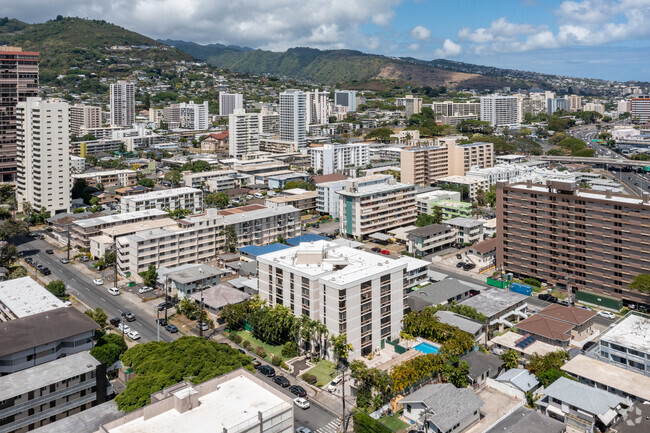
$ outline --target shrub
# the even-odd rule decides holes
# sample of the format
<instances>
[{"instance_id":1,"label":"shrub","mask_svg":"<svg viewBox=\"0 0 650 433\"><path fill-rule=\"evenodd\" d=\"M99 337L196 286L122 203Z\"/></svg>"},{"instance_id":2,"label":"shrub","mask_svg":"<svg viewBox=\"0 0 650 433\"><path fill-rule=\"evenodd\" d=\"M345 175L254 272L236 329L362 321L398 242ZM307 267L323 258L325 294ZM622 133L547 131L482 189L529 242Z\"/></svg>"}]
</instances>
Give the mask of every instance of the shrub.
<instances>
[{"instance_id":1,"label":"shrub","mask_svg":"<svg viewBox=\"0 0 650 433\"><path fill-rule=\"evenodd\" d=\"M307 382L308 383L312 385L316 384L317 380L317 377L314 375L309 373L305 373L301 375L301 378Z\"/></svg>"},{"instance_id":2,"label":"shrub","mask_svg":"<svg viewBox=\"0 0 650 433\"><path fill-rule=\"evenodd\" d=\"M281 366L281 365L283 362L282 357L278 356L273 356L271 360L272 365L277 366Z\"/></svg>"},{"instance_id":3,"label":"shrub","mask_svg":"<svg viewBox=\"0 0 650 433\"><path fill-rule=\"evenodd\" d=\"M257 348L256 346L255 352L258 356L264 358L266 357L266 353L263 347L259 346Z\"/></svg>"},{"instance_id":4,"label":"shrub","mask_svg":"<svg viewBox=\"0 0 650 433\"><path fill-rule=\"evenodd\" d=\"M236 334L234 334L233 341L237 344L241 344L243 339L242 338L242 337Z\"/></svg>"},{"instance_id":5,"label":"shrub","mask_svg":"<svg viewBox=\"0 0 650 433\"><path fill-rule=\"evenodd\" d=\"M521 281L525 284L526 284L537 287L541 287L541 282L534 278L525 278Z\"/></svg>"},{"instance_id":6,"label":"shrub","mask_svg":"<svg viewBox=\"0 0 650 433\"><path fill-rule=\"evenodd\" d=\"M289 366L286 362L282 361L284 362L281 362L280 367L285 370L289 371L290 370Z\"/></svg>"},{"instance_id":7,"label":"shrub","mask_svg":"<svg viewBox=\"0 0 650 433\"><path fill-rule=\"evenodd\" d=\"M250 349L252 345L249 340L244 340L242 344L243 347L247 349Z\"/></svg>"},{"instance_id":8,"label":"shrub","mask_svg":"<svg viewBox=\"0 0 650 433\"><path fill-rule=\"evenodd\" d=\"M235 339L236 335L232 333L230 333L229 335L228 333L228 337L231 341L235 341Z\"/></svg>"},{"instance_id":9,"label":"shrub","mask_svg":"<svg viewBox=\"0 0 650 433\"><path fill-rule=\"evenodd\" d=\"M299 355L297 343L294 341L290 341L286 343L285 343L283 347L281 352L283 356L287 358L291 358Z\"/></svg>"}]
</instances>

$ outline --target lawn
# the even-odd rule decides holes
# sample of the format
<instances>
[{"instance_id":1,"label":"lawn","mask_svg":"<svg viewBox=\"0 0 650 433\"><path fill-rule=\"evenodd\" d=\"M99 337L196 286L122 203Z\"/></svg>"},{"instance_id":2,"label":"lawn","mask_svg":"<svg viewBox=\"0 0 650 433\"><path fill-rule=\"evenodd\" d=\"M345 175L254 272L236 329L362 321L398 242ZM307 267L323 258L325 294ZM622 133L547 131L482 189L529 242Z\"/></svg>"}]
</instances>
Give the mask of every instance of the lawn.
<instances>
[{"instance_id":1,"label":"lawn","mask_svg":"<svg viewBox=\"0 0 650 433\"><path fill-rule=\"evenodd\" d=\"M323 386L331 381L337 374L336 368L335 364L329 361L325 360L321 360L312 368L307 372L317 377L317 386Z\"/></svg>"},{"instance_id":2,"label":"lawn","mask_svg":"<svg viewBox=\"0 0 650 433\"><path fill-rule=\"evenodd\" d=\"M270 345L259 340L251 335L249 331L242 330L240 331L235 331L234 334L238 335L244 340L248 340L253 346L253 352L256 347L260 346L264 348L267 353L267 357L269 360L271 359L269 354L273 354L274 356L278 356L282 357L282 346L276 346Z\"/></svg>"},{"instance_id":3,"label":"lawn","mask_svg":"<svg viewBox=\"0 0 650 433\"><path fill-rule=\"evenodd\" d=\"M395 432L408 428L409 424L399 419L401 412L392 414L394 416L387 416L379 418L378 421L382 424L390 429Z\"/></svg>"}]
</instances>

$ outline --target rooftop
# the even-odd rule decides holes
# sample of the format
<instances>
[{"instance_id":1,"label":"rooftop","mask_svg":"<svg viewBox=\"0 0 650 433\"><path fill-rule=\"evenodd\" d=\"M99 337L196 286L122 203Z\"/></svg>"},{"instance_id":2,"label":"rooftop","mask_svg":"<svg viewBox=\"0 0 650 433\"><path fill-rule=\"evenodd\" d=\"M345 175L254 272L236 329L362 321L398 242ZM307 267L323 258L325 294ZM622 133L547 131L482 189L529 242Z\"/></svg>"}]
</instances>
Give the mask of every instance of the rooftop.
<instances>
[{"instance_id":1,"label":"rooftop","mask_svg":"<svg viewBox=\"0 0 650 433\"><path fill-rule=\"evenodd\" d=\"M417 237L437 235L445 233L451 230L449 226L442 224L430 224L425 226L414 229L408 232L407 235L409 237Z\"/></svg>"},{"instance_id":2,"label":"rooftop","mask_svg":"<svg viewBox=\"0 0 650 433\"><path fill-rule=\"evenodd\" d=\"M66 307L63 302L42 286L29 277L19 278L0 282L0 302L5 306L18 318L24 317L51 310Z\"/></svg>"},{"instance_id":3,"label":"rooftop","mask_svg":"<svg viewBox=\"0 0 650 433\"><path fill-rule=\"evenodd\" d=\"M150 217L161 216L168 216L167 212L159 209L149 209L151 210L146 210L102 216L101 217L91 218L75 221L74 224L84 228L108 224L120 224L126 221Z\"/></svg>"},{"instance_id":4,"label":"rooftop","mask_svg":"<svg viewBox=\"0 0 650 433\"><path fill-rule=\"evenodd\" d=\"M484 433L520 433L524 432L529 433L563 433L565 429L564 423L544 415L537 411L524 407L520 407L511 414L500 421Z\"/></svg>"},{"instance_id":5,"label":"rooftop","mask_svg":"<svg viewBox=\"0 0 650 433\"><path fill-rule=\"evenodd\" d=\"M547 317L537 314L535 314L525 319L517 324L517 328L524 331L535 335L539 335L554 340L567 341L571 340L570 330L574 329L575 325Z\"/></svg>"},{"instance_id":6,"label":"rooftop","mask_svg":"<svg viewBox=\"0 0 650 433\"><path fill-rule=\"evenodd\" d=\"M481 254L486 254L496 250L497 244L497 240L496 238L492 238L478 243L472 246L471 249Z\"/></svg>"},{"instance_id":7,"label":"rooftop","mask_svg":"<svg viewBox=\"0 0 650 433\"><path fill-rule=\"evenodd\" d=\"M137 202L142 201L153 200L170 197L178 196L186 194L202 194L202 191L199 189L187 187L182 187L180 188L176 188L163 190L153 191L147 193L131 196L124 197L120 200L133 201Z\"/></svg>"},{"instance_id":8,"label":"rooftop","mask_svg":"<svg viewBox=\"0 0 650 433\"><path fill-rule=\"evenodd\" d=\"M601 335L601 340L607 341L639 351L650 354L650 317L637 313L631 312L611 327Z\"/></svg>"},{"instance_id":9,"label":"rooftop","mask_svg":"<svg viewBox=\"0 0 650 433\"><path fill-rule=\"evenodd\" d=\"M355 196L359 197L395 191L406 190L411 190L415 191L415 186L398 182L393 183L382 183L370 185L363 186L359 186L355 191L348 191L345 189L337 192L339 195L348 196ZM365 178L359 178L354 181L358 181ZM347 182L351 182L349 179Z\"/></svg>"},{"instance_id":10,"label":"rooftop","mask_svg":"<svg viewBox=\"0 0 650 433\"><path fill-rule=\"evenodd\" d=\"M56 421L33 430L34 433L68 433L73 431L76 433L94 433L98 432L101 425L113 420L124 415L124 412L118 409L117 404L114 399Z\"/></svg>"},{"instance_id":11,"label":"rooftop","mask_svg":"<svg viewBox=\"0 0 650 433\"><path fill-rule=\"evenodd\" d=\"M407 300L412 310L418 311L428 306L445 303L450 299L452 299L469 291L479 291L485 288L485 287L470 283L461 280L450 278L429 285L409 293Z\"/></svg>"},{"instance_id":12,"label":"rooftop","mask_svg":"<svg viewBox=\"0 0 650 433\"><path fill-rule=\"evenodd\" d=\"M322 175L317 175L312 177L312 180L314 184L316 184L335 181L341 181L347 179L347 178L344 174L340 173L332 173L334 174Z\"/></svg>"},{"instance_id":13,"label":"rooftop","mask_svg":"<svg viewBox=\"0 0 650 433\"><path fill-rule=\"evenodd\" d=\"M203 279L222 275L227 273L226 271L204 264L188 264L172 268L161 268L158 272L171 280L181 284L188 284Z\"/></svg>"},{"instance_id":14,"label":"rooftop","mask_svg":"<svg viewBox=\"0 0 650 433\"><path fill-rule=\"evenodd\" d=\"M167 410L161 407L159 414L153 413L145 419L144 415L145 411L141 409L137 418L125 418L125 423L120 425L116 420L114 428L111 424L103 426L108 433L186 433L189 425L194 433L209 433L224 431L239 431L240 424L247 422L258 423L257 413L277 410L292 410L289 397L280 397L271 386L265 384L248 373L237 371L238 375L221 383L213 391L204 393L198 397L199 405L183 413L179 413L170 403ZM152 410L151 406L167 404L162 402L155 403L146 407ZM209 381L195 387L208 386ZM174 395L167 398L176 398Z\"/></svg>"},{"instance_id":15,"label":"rooftop","mask_svg":"<svg viewBox=\"0 0 650 433\"><path fill-rule=\"evenodd\" d=\"M438 318L440 322L455 326L462 330L471 334L475 335L481 331L484 326L482 323L466 317L453 312L441 310L435 313Z\"/></svg>"},{"instance_id":16,"label":"rooftop","mask_svg":"<svg viewBox=\"0 0 650 433\"><path fill-rule=\"evenodd\" d=\"M302 200L315 199L318 195L317 191L307 191L307 192L280 197L267 198L266 201L279 204L287 203L291 203Z\"/></svg>"},{"instance_id":17,"label":"rooftop","mask_svg":"<svg viewBox=\"0 0 650 433\"><path fill-rule=\"evenodd\" d=\"M540 341L535 341L523 350L514 343L523 337L521 335L511 331L498 336L493 337L488 343L489 345L496 344L506 348L515 350L520 353L524 353L527 357L536 354L543 356L550 353L557 351L559 348L550 344Z\"/></svg>"},{"instance_id":18,"label":"rooftop","mask_svg":"<svg viewBox=\"0 0 650 433\"><path fill-rule=\"evenodd\" d=\"M505 363L500 357L493 354L486 353L476 350L478 351L471 351L460 358L461 361L467 362L469 366L468 375L476 380L486 372L490 373L494 373L494 375L503 367Z\"/></svg>"},{"instance_id":19,"label":"rooftop","mask_svg":"<svg viewBox=\"0 0 650 433\"><path fill-rule=\"evenodd\" d=\"M273 243L265 246L251 245L238 248L241 253L255 257L269 253L278 251L285 250L292 247L287 245L279 243Z\"/></svg>"},{"instance_id":20,"label":"rooftop","mask_svg":"<svg viewBox=\"0 0 650 433\"><path fill-rule=\"evenodd\" d=\"M105 176L110 176L122 174L136 174L136 171L132 170L128 170L115 170L99 171L84 173L74 174L70 177L75 178L81 178L85 179L89 178Z\"/></svg>"},{"instance_id":21,"label":"rooftop","mask_svg":"<svg viewBox=\"0 0 650 433\"><path fill-rule=\"evenodd\" d=\"M220 309L229 304L237 304L250 298L252 296L244 292L233 287L222 284L219 284L203 290L203 300L204 304L217 310ZM194 300L201 302L201 292L196 292L190 295Z\"/></svg>"},{"instance_id":22,"label":"rooftop","mask_svg":"<svg viewBox=\"0 0 650 433\"><path fill-rule=\"evenodd\" d=\"M512 384L522 391L526 392L530 391L539 384L539 382L534 375L525 369L513 368L501 374L496 380L500 382L507 382Z\"/></svg>"},{"instance_id":23,"label":"rooftop","mask_svg":"<svg viewBox=\"0 0 650 433\"><path fill-rule=\"evenodd\" d=\"M484 179L475 177L455 175L450 175L452 176L448 176L437 178L437 182L449 183L464 184L474 184L483 183Z\"/></svg>"},{"instance_id":24,"label":"rooftop","mask_svg":"<svg viewBox=\"0 0 650 433\"><path fill-rule=\"evenodd\" d=\"M278 207L268 208L263 206L259 209L241 213L224 214L224 220L226 225L230 225L250 221L277 216L291 214L300 212L301 210L289 205L283 205ZM222 214L220 210L220 214Z\"/></svg>"},{"instance_id":25,"label":"rooftop","mask_svg":"<svg viewBox=\"0 0 650 433\"><path fill-rule=\"evenodd\" d=\"M577 326L581 325L596 316L595 312L572 306L567 307L557 304L552 304L537 313L537 314L564 322L570 323Z\"/></svg>"},{"instance_id":26,"label":"rooftop","mask_svg":"<svg viewBox=\"0 0 650 433\"><path fill-rule=\"evenodd\" d=\"M169 218L157 218L159 219L142 220L137 222L117 225L102 230L102 234L111 238L114 238L122 235L135 233L139 231L155 229L179 225L176 221Z\"/></svg>"},{"instance_id":27,"label":"rooftop","mask_svg":"<svg viewBox=\"0 0 650 433\"><path fill-rule=\"evenodd\" d=\"M525 302L527 298L526 295L495 288L481 292L480 294L461 302L462 305L467 305L476 308L478 312L482 313L488 318L492 317L505 310L521 302Z\"/></svg>"},{"instance_id":28,"label":"rooftop","mask_svg":"<svg viewBox=\"0 0 650 433\"><path fill-rule=\"evenodd\" d=\"M445 224L466 228L470 228L482 226L486 222L485 220L461 217L456 217L445 221Z\"/></svg>"},{"instance_id":29,"label":"rooftop","mask_svg":"<svg viewBox=\"0 0 650 433\"><path fill-rule=\"evenodd\" d=\"M98 328L97 323L76 309L64 307L5 322L0 323L0 358L8 355L80 334L93 331Z\"/></svg>"},{"instance_id":30,"label":"rooftop","mask_svg":"<svg viewBox=\"0 0 650 433\"><path fill-rule=\"evenodd\" d=\"M80 352L75 354L64 357L11 374L0 377L0 402L11 398L72 377L92 371L100 364L89 352Z\"/></svg>"},{"instance_id":31,"label":"rooftop","mask_svg":"<svg viewBox=\"0 0 650 433\"><path fill-rule=\"evenodd\" d=\"M625 399L603 390L598 389L585 385L564 377L561 377L554 382L544 391L544 395L549 396L569 405L572 405L590 414L597 415L605 415L609 410L614 409L622 403L625 403Z\"/></svg>"},{"instance_id":32,"label":"rooftop","mask_svg":"<svg viewBox=\"0 0 650 433\"><path fill-rule=\"evenodd\" d=\"M644 403L638 403L634 405L631 411L626 413L612 428L618 433L636 433L650 431L650 405L649 401Z\"/></svg>"},{"instance_id":33,"label":"rooftop","mask_svg":"<svg viewBox=\"0 0 650 433\"><path fill-rule=\"evenodd\" d=\"M303 242L310 242L322 240L327 241L329 238L314 234L308 233L303 235L287 239L286 243L292 246L296 246Z\"/></svg>"},{"instance_id":34,"label":"rooftop","mask_svg":"<svg viewBox=\"0 0 650 433\"><path fill-rule=\"evenodd\" d=\"M611 197L607 197L607 192L598 192L590 190L589 191L581 190L577 190L574 196L590 199L609 201L615 203L619 203L635 205L642 205L650 207L650 203L644 202L642 197L639 198L627 195L617 194L611 194ZM549 189L546 185L534 184L529 188L524 182L520 184L510 184L509 187L516 189L527 190L537 192L548 193Z\"/></svg>"},{"instance_id":35,"label":"rooftop","mask_svg":"<svg viewBox=\"0 0 650 433\"><path fill-rule=\"evenodd\" d=\"M578 355L569 361L561 367L562 370L574 376L578 376L610 387L645 400L650 401L650 377L624 369L608 363L582 355Z\"/></svg>"}]
</instances>

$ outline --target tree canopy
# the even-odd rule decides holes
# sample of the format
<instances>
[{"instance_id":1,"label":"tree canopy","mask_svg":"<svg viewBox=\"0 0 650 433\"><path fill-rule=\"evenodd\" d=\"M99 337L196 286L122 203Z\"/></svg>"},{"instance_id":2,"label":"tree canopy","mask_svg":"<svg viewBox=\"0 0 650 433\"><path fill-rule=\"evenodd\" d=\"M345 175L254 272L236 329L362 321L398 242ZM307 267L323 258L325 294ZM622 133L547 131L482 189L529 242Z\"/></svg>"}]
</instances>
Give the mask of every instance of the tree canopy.
<instances>
[{"instance_id":1,"label":"tree canopy","mask_svg":"<svg viewBox=\"0 0 650 433\"><path fill-rule=\"evenodd\" d=\"M634 278L633 282L629 285L631 289L637 290L643 293L650 293L650 274L644 273L640 273Z\"/></svg>"},{"instance_id":2,"label":"tree canopy","mask_svg":"<svg viewBox=\"0 0 650 433\"><path fill-rule=\"evenodd\" d=\"M222 192L214 192L207 195L205 201L206 205L210 206L214 206L220 209L224 209L228 206L230 201L228 197L225 193L221 191Z\"/></svg>"}]
</instances>

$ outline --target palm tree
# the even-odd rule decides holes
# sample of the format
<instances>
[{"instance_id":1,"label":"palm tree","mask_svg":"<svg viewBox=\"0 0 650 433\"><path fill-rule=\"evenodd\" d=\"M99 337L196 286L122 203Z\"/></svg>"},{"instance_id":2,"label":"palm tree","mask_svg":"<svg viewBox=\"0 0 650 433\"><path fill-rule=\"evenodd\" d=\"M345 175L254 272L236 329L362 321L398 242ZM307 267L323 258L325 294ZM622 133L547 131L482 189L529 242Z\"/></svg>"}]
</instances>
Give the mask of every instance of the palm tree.
<instances>
[{"instance_id":1,"label":"palm tree","mask_svg":"<svg viewBox=\"0 0 650 433\"><path fill-rule=\"evenodd\" d=\"M325 348L324 345L324 339L326 340L329 334L328 329L326 325L320 322L316 321L315 332L317 338L316 338L318 346L318 356L323 358L323 352Z\"/></svg>"}]
</instances>

